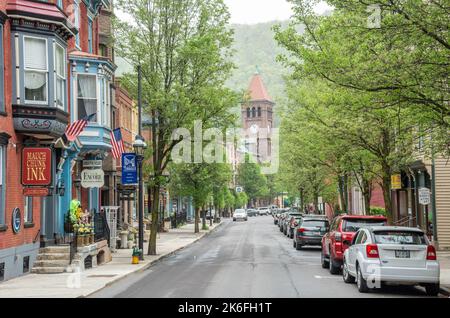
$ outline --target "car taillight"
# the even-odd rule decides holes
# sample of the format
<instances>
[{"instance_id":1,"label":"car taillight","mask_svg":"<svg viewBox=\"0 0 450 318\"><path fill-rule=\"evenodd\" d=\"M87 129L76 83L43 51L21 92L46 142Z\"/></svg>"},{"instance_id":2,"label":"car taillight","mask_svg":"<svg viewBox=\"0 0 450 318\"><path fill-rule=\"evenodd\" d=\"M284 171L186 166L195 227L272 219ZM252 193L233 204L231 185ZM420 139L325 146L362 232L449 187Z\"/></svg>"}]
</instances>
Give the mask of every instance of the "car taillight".
<instances>
[{"instance_id":1,"label":"car taillight","mask_svg":"<svg viewBox=\"0 0 450 318\"><path fill-rule=\"evenodd\" d=\"M343 241L342 240L342 234L338 232L335 234L335 240L339 242Z\"/></svg>"},{"instance_id":2,"label":"car taillight","mask_svg":"<svg viewBox=\"0 0 450 318\"><path fill-rule=\"evenodd\" d=\"M379 254L378 247L376 244L370 244L366 246L366 253L368 258L379 258Z\"/></svg>"},{"instance_id":3,"label":"car taillight","mask_svg":"<svg viewBox=\"0 0 450 318\"><path fill-rule=\"evenodd\" d=\"M297 232L302 233L307 232L305 231L309 231L308 230L304 228L301 228L297 230Z\"/></svg>"},{"instance_id":4,"label":"car taillight","mask_svg":"<svg viewBox=\"0 0 450 318\"><path fill-rule=\"evenodd\" d=\"M430 245L427 248L427 260L437 260L436 251L434 246Z\"/></svg>"}]
</instances>

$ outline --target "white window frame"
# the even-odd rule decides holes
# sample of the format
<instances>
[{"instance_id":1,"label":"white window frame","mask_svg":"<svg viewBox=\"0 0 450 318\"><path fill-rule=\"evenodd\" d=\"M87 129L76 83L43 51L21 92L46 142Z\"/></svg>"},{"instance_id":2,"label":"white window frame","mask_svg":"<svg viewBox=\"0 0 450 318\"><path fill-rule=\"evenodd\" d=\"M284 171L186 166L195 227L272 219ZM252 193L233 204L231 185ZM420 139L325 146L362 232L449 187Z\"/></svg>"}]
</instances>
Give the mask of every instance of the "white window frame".
<instances>
[{"instance_id":1,"label":"white window frame","mask_svg":"<svg viewBox=\"0 0 450 318\"><path fill-rule=\"evenodd\" d=\"M67 74L66 76L67 71L66 70L67 66L65 62L66 60L66 52L65 48L61 45L55 41L54 46L54 67L55 71L54 76L54 93L56 105L56 107L62 109L62 110L66 110L66 106L67 102L66 100L67 80ZM58 75L57 65L57 52L58 46L63 52L63 76ZM61 79L63 82L62 97L63 105L59 105L57 101L57 79Z\"/></svg>"},{"instance_id":2,"label":"white window frame","mask_svg":"<svg viewBox=\"0 0 450 318\"><path fill-rule=\"evenodd\" d=\"M75 121L79 119L78 112L79 108L78 107L78 99L79 101L78 92L78 78L80 75L83 76L90 76L95 77L96 89L97 110L96 115L96 121L88 122L90 123L94 123L101 124L101 120L100 97L100 87L97 74L89 73L78 73L77 72L75 84L76 82L74 94L76 101L75 100L76 105L75 112ZM89 115L91 114L86 114Z\"/></svg>"},{"instance_id":3,"label":"white window frame","mask_svg":"<svg viewBox=\"0 0 450 318\"><path fill-rule=\"evenodd\" d=\"M74 10L74 26L78 31L75 38L75 45L77 49L81 50L80 37L80 23L81 17L80 6L80 2L79 0L75 0L73 4Z\"/></svg>"},{"instance_id":4,"label":"white window frame","mask_svg":"<svg viewBox=\"0 0 450 318\"><path fill-rule=\"evenodd\" d=\"M47 38L39 37L34 36L24 35L22 40L23 42L23 70L24 68L23 74L24 80L25 78L25 74L27 71L41 73L45 73L46 77L47 87L46 101L41 101L27 100L26 97L26 89L24 86L24 96L25 104L50 105L49 104L49 61L48 42ZM43 40L45 41L46 59L46 70L40 70L28 68L26 67L25 58L25 51L26 47L25 43L26 39L32 39Z\"/></svg>"},{"instance_id":5,"label":"white window frame","mask_svg":"<svg viewBox=\"0 0 450 318\"><path fill-rule=\"evenodd\" d=\"M24 196L24 214L23 212L24 223L32 223L33 221L33 208L34 198L29 196ZM31 203L31 206L28 204ZM29 217L30 215L30 219Z\"/></svg>"},{"instance_id":6,"label":"white window frame","mask_svg":"<svg viewBox=\"0 0 450 318\"><path fill-rule=\"evenodd\" d=\"M6 180L5 176L6 164L6 146L2 145L0 145L0 184L1 188L0 193L0 225L5 225L6 221L6 188Z\"/></svg>"}]
</instances>

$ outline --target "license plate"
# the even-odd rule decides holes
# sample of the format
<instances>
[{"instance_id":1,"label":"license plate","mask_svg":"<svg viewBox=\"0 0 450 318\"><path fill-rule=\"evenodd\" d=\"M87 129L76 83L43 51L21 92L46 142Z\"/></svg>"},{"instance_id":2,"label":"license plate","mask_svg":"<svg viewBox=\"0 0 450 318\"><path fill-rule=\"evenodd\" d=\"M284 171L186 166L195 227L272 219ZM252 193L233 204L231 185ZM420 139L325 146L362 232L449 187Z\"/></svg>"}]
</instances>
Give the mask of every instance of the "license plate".
<instances>
[{"instance_id":1,"label":"license plate","mask_svg":"<svg viewBox=\"0 0 450 318\"><path fill-rule=\"evenodd\" d=\"M396 253L395 254L396 258L410 258L410 251L402 251L398 250L394 252Z\"/></svg>"}]
</instances>

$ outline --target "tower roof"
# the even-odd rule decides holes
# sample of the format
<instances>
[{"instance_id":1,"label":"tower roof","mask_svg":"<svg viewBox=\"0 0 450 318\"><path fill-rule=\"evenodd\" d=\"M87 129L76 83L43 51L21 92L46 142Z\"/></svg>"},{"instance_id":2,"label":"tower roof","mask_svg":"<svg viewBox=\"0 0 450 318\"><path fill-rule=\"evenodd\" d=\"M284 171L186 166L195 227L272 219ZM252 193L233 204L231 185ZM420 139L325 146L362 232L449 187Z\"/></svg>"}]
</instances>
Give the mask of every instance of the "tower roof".
<instances>
[{"instance_id":1,"label":"tower roof","mask_svg":"<svg viewBox=\"0 0 450 318\"><path fill-rule=\"evenodd\" d=\"M262 100L268 101L272 101L267 91L261 76L258 71L254 74L254 75L249 86L248 92L249 92L250 97L251 101Z\"/></svg>"}]
</instances>

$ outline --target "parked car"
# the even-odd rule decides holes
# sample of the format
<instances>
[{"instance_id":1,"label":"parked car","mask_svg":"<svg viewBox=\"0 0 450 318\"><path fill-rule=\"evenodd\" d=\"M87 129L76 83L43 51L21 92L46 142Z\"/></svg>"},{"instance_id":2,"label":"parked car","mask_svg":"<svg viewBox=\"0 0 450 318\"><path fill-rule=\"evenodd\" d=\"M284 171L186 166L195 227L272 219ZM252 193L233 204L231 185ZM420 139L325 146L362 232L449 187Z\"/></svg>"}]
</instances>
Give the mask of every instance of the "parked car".
<instances>
[{"instance_id":1,"label":"parked car","mask_svg":"<svg viewBox=\"0 0 450 318\"><path fill-rule=\"evenodd\" d=\"M262 207L261 209L260 207L258 211L260 216L264 215L266 216L270 214L270 209L266 207Z\"/></svg>"},{"instance_id":2,"label":"parked car","mask_svg":"<svg viewBox=\"0 0 450 318\"><path fill-rule=\"evenodd\" d=\"M352 240L351 245L344 253L343 278L346 283L356 282L359 291L364 293L372 289L368 281L381 287L381 283L391 283L403 285L420 285L424 286L428 295L437 296L439 292L440 267L436 255L436 251L422 230L415 228L384 226L386 227L373 227L360 229ZM373 276L375 281L371 281Z\"/></svg>"},{"instance_id":3,"label":"parked car","mask_svg":"<svg viewBox=\"0 0 450 318\"><path fill-rule=\"evenodd\" d=\"M233 221L244 220L244 221L248 221L248 216L245 209L236 209L233 214Z\"/></svg>"},{"instance_id":4,"label":"parked car","mask_svg":"<svg viewBox=\"0 0 450 318\"><path fill-rule=\"evenodd\" d=\"M293 233L293 246L296 250L300 250L303 246L307 245L316 246L321 246L322 238L327 232L329 227L329 223L327 217L319 216L305 215L300 221L298 225L294 228Z\"/></svg>"},{"instance_id":5,"label":"parked car","mask_svg":"<svg viewBox=\"0 0 450 318\"><path fill-rule=\"evenodd\" d=\"M302 215L301 213L290 211L291 212L287 212L285 218L283 219L282 226L282 232L286 235L288 235L288 231L290 224L291 218L294 217L301 217Z\"/></svg>"},{"instance_id":6,"label":"parked car","mask_svg":"<svg viewBox=\"0 0 450 318\"><path fill-rule=\"evenodd\" d=\"M277 225L279 220L280 214L281 213L276 212L278 213L275 213L273 214L274 224Z\"/></svg>"},{"instance_id":7,"label":"parked car","mask_svg":"<svg viewBox=\"0 0 450 318\"><path fill-rule=\"evenodd\" d=\"M339 273L342 265L344 252L349 246L354 237L355 233L361 228L371 226L387 226L387 218L383 216L368 216L346 215L339 215L331 223L329 231L323 236L321 244L322 245L321 262L323 268L329 268L330 273L335 274Z\"/></svg>"},{"instance_id":8,"label":"parked car","mask_svg":"<svg viewBox=\"0 0 450 318\"><path fill-rule=\"evenodd\" d=\"M295 229L301 221L302 220L302 216L300 215L293 215L295 216L291 216L289 221L288 221L286 225L287 229L286 232L288 233L286 234L289 238L293 238L294 236L294 231Z\"/></svg>"},{"instance_id":9,"label":"parked car","mask_svg":"<svg viewBox=\"0 0 450 318\"><path fill-rule=\"evenodd\" d=\"M254 217L259 215L258 211L255 209L247 209L247 213L248 217Z\"/></svg>"}]
</instances>

